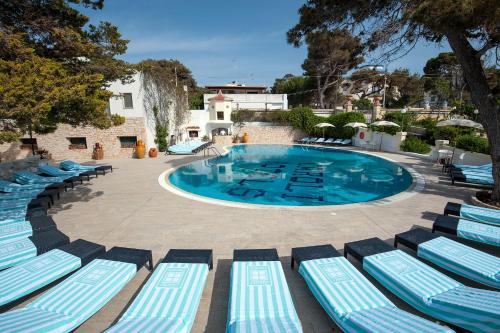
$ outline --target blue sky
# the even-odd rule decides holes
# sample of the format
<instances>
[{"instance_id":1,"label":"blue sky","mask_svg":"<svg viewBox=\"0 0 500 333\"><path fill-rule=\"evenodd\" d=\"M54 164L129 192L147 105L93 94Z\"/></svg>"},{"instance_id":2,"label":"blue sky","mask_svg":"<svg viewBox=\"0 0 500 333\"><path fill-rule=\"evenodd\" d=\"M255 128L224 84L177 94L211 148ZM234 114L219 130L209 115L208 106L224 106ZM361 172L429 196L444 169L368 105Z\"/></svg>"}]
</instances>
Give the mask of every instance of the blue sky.
<instances>
[{"instance_id":1,"label":"blue sky","mask_svg":"<svg viewBox=\"0 0 500 333\"><path fill-rule=\"evenodd\" d=\"M94 24L105 19L117 25L124 38L130 40L128 51L122 58L133 63L149 58L158 59L177 59L191 69L199 85L222 84L235 80L242 83L272 85L275 79L289 73L302 75L301 65L306 55L306 47L296 48L286 43L286 31L298 22L298 10L305 1L293 0L219 0L215 1L197 0L106 0L102 11L84 10ZM412 72L421 72L427 59L449 49L448 46L440 48L433 44L421 43L410 54L388 65L389 70L405 66Z\"/></svg>"}]
</instances>

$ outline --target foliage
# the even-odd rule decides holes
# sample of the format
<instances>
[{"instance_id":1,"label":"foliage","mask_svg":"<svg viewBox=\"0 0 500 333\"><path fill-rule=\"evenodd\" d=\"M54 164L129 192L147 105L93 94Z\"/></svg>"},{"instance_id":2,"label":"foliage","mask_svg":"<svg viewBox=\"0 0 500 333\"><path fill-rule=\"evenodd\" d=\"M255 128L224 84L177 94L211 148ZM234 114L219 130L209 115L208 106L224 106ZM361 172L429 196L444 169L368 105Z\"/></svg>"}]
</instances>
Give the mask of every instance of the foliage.
<instances>
[{"instance_id":1,"label":"foliage","mask_svg":"<svg viewBox=\"0 0 500 333\"><path fill-rule=\"evenodd\" d=\"M77 4L96 9L102 8L102 1L85 0L81 1L21 1L5 0L0 3L0 80L3 84L0 88L0 137L4 140L12 141L26 132L47 133L56 129L58 123L66 123L74 126L91 125L101 128L108 128L114 124L110 116L105 110L111 94L105 90L107 80L122 79L126 81L131 73L130 66L115 57L125 52L128 41L122 39L116 27L107 22L103 22L97 26L88 23L88 18L78 11Z\"/></svg>"},{"instance_id":2,"label":"foliage","mask_svg":"<svg viewBox=\"0 0 500 333\"><path fill-rule=\"evenodd\" d=\"M325 121L335 126L334 128L328 128L326 132L329 136L336 138L344 138L342 139L350 138L354 135L355 129L348 127L344 127L345 124L352 122L360 122L365 123L366 119L363 113L359 112L343 112L338 114L330 115Z\"/></svg>"},{"instance_id":3,"label":"foliage","mask_svg":"<svg viewBox=\"0 0 500 333\"><path fill-rule=\"evenodd\" d=\"M154 120L156 125L160 125L168 129L172 129L177 132L181 125L185 123L189 115L188 95L184 88L186 86L188 91L196 90L196 83L192 76L190 70L177 60L157 60L147 59L138 64L136 67L141 73L142 86L144 93L144 97L143 102L146 115L150 119Z\"/></svg>"},{"instance_id":4,"label":"foliage","mask_svg":"<svg viewBox=\"0 0 500 333\"><path fill-rule=\"evenodd\" d=\"M431 150L431 148L429 144L417 138L409 137L408 136L401 144L401 150L407 152L412 152L422 154L428 154Z\"/></svg>"},{"instance_id":5,"label":"foliage","mask_svg":"<svg viewBox=\"0 0 500 333\"><path fill-rule=\"evenodd\" d=\"M434 138L437 140L449 140L451 145L456 145L457 139L459 136L464 135L472 134L475 130L471 128L460 127L456 126L443 126L441 127L436 127L434 131Z\"/></svg>"},{"instance_id":6,"label":"foliage","mask_svg":"<svg viewBox=\"0 0 500 333\"><path fill-rule=\"evenodd\" d=\"M318 129L313 126L321 122L321 119L313 113L312 109L304 107L299 108L295 108L288 112L288 121L291 126L296 129L299 129L303 131L308 134L314 133L318 133Z\"/></svg>"},{"instance_id":7,"label":"foliage","mask_svg":"<svg viewBox=\"0 0 500 333\"><path fill-rule=\"evenodd\" d=\"M467 151L480 153L485 154L490 154L490 149L489 144L487 139L479 137L473 134L466 134L456 137L456 147Z\"/></svg>"},{"instance_id":8,"label":"foliage","mask_svg":"<svg viewBox=\"0 0 500 333\"><path fill-rule=\"evenodd\" d=\"M231 117L231 121L235 122L267 122L272 123L276 125L288 125L288 111L280 110L257 111L255 110L240 109L232 112Z\"/></svg>"},{"instance_id":9,"label":"foliage","mask_svg":"<svg viewBox=\"0 0 500 333\"><path fill-rule=\"evenodd\" d=\"M404 113L398 112L389 112L385 113L383 118L384 120L393 122L401 126L401 127L397 128L397 131L408 131L411 126L415 121L417 117L417 114L413 112L408 112Z\"/></svg>"},{"instance_id":10,"label":"foliage","mask_svg":"<svg viewBox=\"0 0 500 333\"><path fill-rule=\"evenodd\" d=\"M452 104L455 109L452 110L451 114L456 115L463 116L469 119L476 121L477 115L473 113L477 108L472 104L464 102L460 103L461 102L456 102Z\"/></svg>"},{"instance_id":11,"label":"foliage","mask_svg":"<svg viewBox=\"0 0 500 333\"><path fill-rule=\"evenodd\" d=\"M209 139L208 135L204 135L202 138L203 143L204 142L208 142L209 140Z\"/></svg>"},{"instance_id":12,"label":"foliage","mask_svg":"<svg viewBox=\"0 0 500 333\"><path fill-rule=\"evenodd\" d=\"M312 78L316 85L317 93L317 102L320 108L325 108L325 94L327 89L331 87L340 80L340 76L364 61L362 54L363 49L359 38L353 37L347 29L339 29L330 31L324 29L308 33L305 38L308 46L308 54L302 66L306 74Z\"/></svg>"},{"instance_id":13,"label":"foliage","mask_svg":"<svg viewBox=\"0 0 500 333\"><path fill-rule=\"evenodd\" d=\"M125 117L122 116L117 114L112 114L111 116L111 120L114 126L119 126L124 124L126 120Z\"/></svg>"},{"instance_id":14,"label":"foliage","mask_svg":"<svg viewBox=\"0 0 500 333\"><path fill-rule=\"evenodd\" d=\"M373 108L373 104L369 99L363 98L362 99L354 100L352 102L353 108L357 108L359 110L372 110Z\"/></svg>"},{"instance_id":15,"label":"foliage","mask_svg":"<svg viewBox=\"0 0 500 333\"><path fill-rule=\"evenodd\" d=\"M286 74L283 78L279 78L275 80L273 87L271 89L272 94L287 94L288 101L289 105L295 107L306 106L311 105L314 95L313 89L314 85L313 81L310 77L306 76L295 76L291 74Z\"/></svg>"},{"instance_id":16,"label":"foliage","mask_svg":"<svg viewBox=\"0 0 500 333\"><path fill-rule=\"evenodd\" d=\"M414 121L414 125L416 126L425 128L426 132L424 137L423 138L426 142L432 145L434 145L434 139L435 141L434 134L436 127L437 129L436 125L438 121L432 118L428 117L422 119Z\"/></svg>"},{"instance_id":17,"label":"foliage","mask_svg":"<svg viewBox=\"0 0 500 333\"><path fill-rule=\"evenodd\" d=\"M430 92L438 97L442 101L456 99L460 98L460 95L465 84L463 73L456 57L453 52L444 52L446 53L441 53L436 57L429 59L423 69L425 75L424 82L424 87L426 92Z\"/></svg>"},{"instance_id":18,"label":"foliage","mask_svg":"<svg viewBox=\"0 0 500 333\"><path fill-rule=\"evenodd\" d=\"M155 129L155 143L156 143L158 147L158 151L163 152L165 152L168 148L168 144L167 139L168 135L168 131L166 127L160 124L156 124Z\"/></svg>"},{"instance_id":19,"label":"foliage","mask_svg":"<svg viewBox=\"0 0 500 333\"><path fill-rule=\"evenodd\" d=\"M204 101L203 96L206 91L202 88L196 87L189 95L189 106L191 110L202 110L204 107Z\"/></svg>"}]
</instances>

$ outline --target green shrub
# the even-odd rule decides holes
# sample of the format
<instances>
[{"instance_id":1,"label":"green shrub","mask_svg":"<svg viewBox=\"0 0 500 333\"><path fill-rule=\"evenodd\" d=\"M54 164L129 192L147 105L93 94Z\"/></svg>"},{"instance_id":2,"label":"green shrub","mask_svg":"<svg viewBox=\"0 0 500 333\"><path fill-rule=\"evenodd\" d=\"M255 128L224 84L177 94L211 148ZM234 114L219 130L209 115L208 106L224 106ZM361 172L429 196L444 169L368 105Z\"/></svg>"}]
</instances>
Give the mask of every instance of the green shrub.
<instances>
[{"instance_id":1,"label":"green shrub","mask_svg":"<svg viewBox=\"0 0 500 333\"><path fill-rule=\"evenodd\" d=\"M300 108L295 108L288 112L287 119L288 117L288 123L296 129L299 129L303 131L308 134L312 134L319 133L318 128L313 127L318 123L322 122L322 118L318 117L313 113L312 109L303 107L298 107Z\"/></svg>"},{"instance_id":2,"label":"green shrub","mask_svg":"<svg viewBox=\"0 0 500 333\"><path fill-rule=\"evenodd\" d=\"M486 154L490 154L490 149L489 145L488 140L484 138L478 137L472 134L466 134L456 137L456 147L462 149L472 152L474 152Z\"/></svg>"},{"instance_id":3,"label":"green shrub","mask_svg":"<svg viewBox=\"0 0 500 333\"><path fill-rule=\"evenodd\" d=\"M407 152L412 152L422 154L428 154L431 150L431 149L430 145L423 141L417 138L411 137L407 137L406 140L401 143L401 150Z\"/></svg>"},{"instance_id":4,"label":"green shrub","mask_svg":"<svg viewBox=\"0 0 500 333\"><path fill-rule=\"evenodd\" d=\"M428 143L432 145L434 145L434 133L436 129L436 125L438 121L432 118L428 117L415 121L414 124L415 126L422 127L426 129L425 135L422 139Z\"/></svg>"},{"instance_id":5,"label":"green shrub","mask_svg":"<svg viewBox=\"0 0 500 333\"><path fill-rule=\"evenodd\" d=\"M111 116L111 120L113 124L113 126L119 126L125 123L126 120L125 117L121 116L117 114L112 114Z\"/></svg>"},{"instance_id":6,"label":"green shrub","mask_svg":"<svg viewBox=\"0 0 500 333\"><path fill-rule=\"evenodd\" d=\"M416 120L417 114L413 112L408 112L404 113L398 112L389 112L385 113L383 118L384 120L393 122L403 127L401 128L400 128L396 131L407 131Z\"/></svg>"},{"instance_id":7,"label":"green shrub","mask_svg":"<svg viewBox=\"0 0 500 333\"><path fill-rule=\"evenodd\" d=\"M475 131L471 128L460 127L454 126L443 126L441 127L436 127L434 131L434 139L437 140L449 140L451 145L456 145L457 138L462 135L471 134Z\"/></svg>"},{"instance_id":8,"label":"green shrub","mask_svg":"<svg viewBox=\"0 0 500 333\"><path fill-rule=\"evenodd\" d=\"M354 135L355 129L348 127L344 127L345 124L353 122L359 122L366 123L366 118L362 112L343 112L333 115L331 115L322 122L329 122L336 127L334 128L329 128L326 133L330 136L336 138L350 138Z\"/></svg>"},{"instance_id":9,"label":"green shrub","mask_svg":"<svg viewBox=\"0 0 500 333\"><path fill-rule=\"evenodd\" d=\"M166 127L159 124L156 124L155 129L155 136L156 136L155 140L154 140L158 147L158 151L163 152L167 150L168 146L167 138L168 134L168 131Z\"/></svg>"},{"instance_id":10,"label":"green shrub","mask_svg":"<svg viewBox=\"0 0 500 333\"><path fill-rule=\"evenodd\" d=\"M373 106L372 102L369 100L365 98L366 99L353 100L352 103L353 108L357 108L356 107L360 110L372 110Z\"/></svg>"}]
</instances>

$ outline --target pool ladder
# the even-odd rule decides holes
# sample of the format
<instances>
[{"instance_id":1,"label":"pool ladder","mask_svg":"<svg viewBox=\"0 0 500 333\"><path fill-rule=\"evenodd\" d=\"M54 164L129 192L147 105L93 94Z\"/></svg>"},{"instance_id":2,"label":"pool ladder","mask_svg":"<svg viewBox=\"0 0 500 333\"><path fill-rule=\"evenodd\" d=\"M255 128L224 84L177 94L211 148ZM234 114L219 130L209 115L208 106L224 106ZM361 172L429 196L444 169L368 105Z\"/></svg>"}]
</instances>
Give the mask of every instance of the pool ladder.
<instances>
[{"instance_id":1,"label":"pool ladder","mask_svg":"<svg viewBox=\"0 0 500 333\"><path fill-rule=\"evenodd\" d=\"M213 146L209 146L203 150L203 153L204 157L209 156L212 151L216 156L221 156L221 154L217 148Z\"/></svg>"}]
</instances>

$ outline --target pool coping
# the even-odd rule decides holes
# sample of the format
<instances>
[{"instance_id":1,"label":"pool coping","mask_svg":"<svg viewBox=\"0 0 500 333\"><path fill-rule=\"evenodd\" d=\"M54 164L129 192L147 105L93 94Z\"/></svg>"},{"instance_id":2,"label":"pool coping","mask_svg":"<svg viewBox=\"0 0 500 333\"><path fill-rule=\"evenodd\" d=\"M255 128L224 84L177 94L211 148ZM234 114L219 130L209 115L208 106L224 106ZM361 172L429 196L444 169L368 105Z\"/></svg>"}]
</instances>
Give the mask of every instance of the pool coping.
<instances>
[{"instance_id":1,"label":"pool coping","mask_svg":"<svg viewBox=\"0 0 500 333\"><path fill-rule=\"evenodd\" d=\"M215 199L191 193L178 188L169 181L169 176L178 169L184 166L191 164L192 162L185 163L172 168L168 169L159 175L158 180L159 185L168 191L176 195L189 199L209 204L235 208L248 209L266 209L296 211L327 211L349 209L356 209L387 205L399 202L410 198L423 191L425 187L425 178L413 168L405 166L402 163L387 157L381 156L373 152L352 150L354 152L378 157L394 163L409 172L413 179L412 184L406 190L392 196L370 201L347 204L335 205L311 206L290 206L272 205L252 204ZM329 147L313 145L293 144L281 144L279 145L292 146L319 147L327 149L340 150L351 150L351 149L336 147ZM227 145L222 147L223 151L222 156L229 153L228 147L231 147L244 144L235 144L233 145ZM219 156L211 156L206 159L215 158ZM265 145L263 144L251 144L254 145Z\"/></svg>"}]
</instances>

